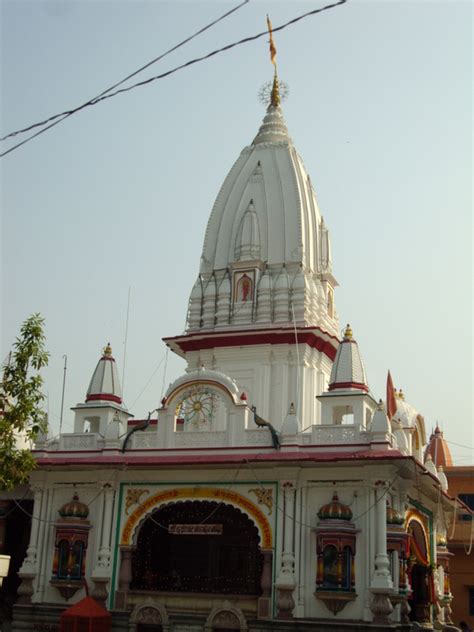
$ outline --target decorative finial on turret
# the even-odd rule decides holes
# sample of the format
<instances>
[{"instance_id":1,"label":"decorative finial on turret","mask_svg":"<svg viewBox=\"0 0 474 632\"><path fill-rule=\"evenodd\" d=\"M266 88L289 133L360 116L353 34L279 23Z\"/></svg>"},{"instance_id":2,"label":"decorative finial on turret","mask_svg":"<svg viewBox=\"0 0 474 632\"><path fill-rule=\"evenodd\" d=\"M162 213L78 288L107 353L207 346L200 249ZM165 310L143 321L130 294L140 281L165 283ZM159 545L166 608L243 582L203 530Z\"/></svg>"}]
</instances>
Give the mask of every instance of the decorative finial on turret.
<instances>
[{"instance_id":1,"label":"decorative finial on turret","mask_svg":"<svg viewBox=\"0 0 474 632\"><path fill-rule=\"evenodd\" d=\"M399 400L400 398L403 402L405 400L405 396L402 389L400 389L398 394Z\"/></svg>"},{"instance_id":2,"label":"decorative finial on turret","mask_svg":"<svg viewBox=\"0 0 474 632\"><path fill-rule=\"evenodd\" d=\"M344 332L344 340L351 340L353 336L353 334L351 326L348 323Z\"/></svg>"},{"instance_id":3,"label":"decorative finial on turret","mask_svg":"<svg viewBox=\"0 0 474 632\"><path fill-rule=\"evenodd\" d=\"M281 101L279 91L279 83L276 68L275 69L275 70L272 88L271 95L270 103L272 107L277 107L279 106Z\"/></svg>"},{"instance_id":4,"label":"decorative finial on turret","mask_svg":"<svg viewBox=\"0 0 474 632\"><path fill-rule=\"evenodd\" d=\"M382 399L381 400L380 398L377 406L377 410L379 410L384 411L385 409Z\"/></svg>"},{"instance_id":5,"label":"decorative finial on turret","mask_svg":"<svg viewBox=\"0 0 474 632\"><path fill-rule=\"evenodd\" d=\"M113 356L112 355L112 349L109 341L103 351L103 355L109 357Z\"/></svg>"}]
</instances>

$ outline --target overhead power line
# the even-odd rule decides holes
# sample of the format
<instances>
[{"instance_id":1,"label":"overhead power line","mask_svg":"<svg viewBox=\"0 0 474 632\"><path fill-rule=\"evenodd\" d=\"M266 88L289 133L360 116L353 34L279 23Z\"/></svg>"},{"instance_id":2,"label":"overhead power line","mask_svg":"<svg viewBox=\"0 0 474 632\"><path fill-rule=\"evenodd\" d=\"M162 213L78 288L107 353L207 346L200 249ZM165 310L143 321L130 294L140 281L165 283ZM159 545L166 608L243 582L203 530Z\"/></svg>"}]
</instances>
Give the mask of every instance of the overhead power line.
<instances>
[{"instance_id":1,"label":"overhead power line","mask_svg":"<svg viewBox=\"0 0 474 632\"><path fill-rule=\"evenodd\" d=\"M53 122L29 137L0 154L0 157L3 157L59 123L66 118L87 107L93 106L100 102L137 88L165 78L181 70L190 66L207 60L217 55L232 49L243 44L247 44L267 35L268 31L265 30L255 35L247 37L224 46L200 57L195 58L173 68L165 72L134 84L133 85L110 92L117 86L113 86L96 97L73 109L51 116L46 120L32 125L17 132L12 132L0 140L4 140L18 134L46 124L51 121ZM312 10L300 15L277 27L273 27L273 33L280 31L308 17L336 7L346 3L348 0L338 0L338 1L320 8ZM215 23L230 13L229 12L214 22ZM197 35L198 33L184 41L188 41ZM115 85L121 85L127 78ZM237 10L242 5L239 5L232 10ZM210 27L206 27L199 32L201 32ZM166 53L156 59L161 59ZM154 62L150 62L147 67ZM134 76L139 71L130 76Z\"/></svg>"},{"instance_id":2,"label":"overhead power line","mask_svg":"<svg viewBox=\"0 0 474 632\"><path fill-rule=\"evenodd\" d=\"M115 89L141 72L192 40L209 29L247 4L251 0L243 0L243 1L210 23L200 29L177 44L124 78L101 92L93 98L87 101L81 105L58 114L53 115L42 121L35 123L24 128L10 133L0 139L1 142L15 136L45 125L53 121L56 121L40 132L23 141L26 142L61 122L61 121L84 108L94 104L101 97ZM2 156L16 148L15 146L0 156ZM19 146L24 143L20 143Z\"/></svg>"}]
</instances>

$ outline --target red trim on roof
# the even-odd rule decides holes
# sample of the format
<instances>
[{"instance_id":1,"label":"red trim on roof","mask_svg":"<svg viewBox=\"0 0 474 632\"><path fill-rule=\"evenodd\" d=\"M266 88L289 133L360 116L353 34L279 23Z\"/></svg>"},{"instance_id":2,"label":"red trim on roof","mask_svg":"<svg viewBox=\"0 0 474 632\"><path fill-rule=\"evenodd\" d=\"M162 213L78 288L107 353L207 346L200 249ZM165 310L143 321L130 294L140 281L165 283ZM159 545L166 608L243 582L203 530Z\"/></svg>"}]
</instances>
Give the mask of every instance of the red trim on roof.
<instances>
[{"instance_id":1,"label":"red trim on roof","mask_svg":"<svg viewBox=\"0 0 474 632\"><path fill-rule=\"evenodd\" d=\"M128 426L135 426L141 424L142 424L148 420L146 419L135 419L131 420L130 418L127 423ZM158 424L158 419L151 419L148 423L149 426L153 426Z\"/></svg>"},{"instance_id":2,"label":"red trim on roof","mask_svg":"<svg viewBox=\"0 0 474 632\"><path fill-rule=\"evenodd\" d=\"M295 333L293 327L268 330L241 330L229 332L216 332L208 333L198 332L176 337L162 338L168 346L175 346L185 353L190 351L233 346L247 346L265 344L296 344ZM338 341L336 337L329 334L318 328L299 328L296 332L298 344L306 344L310 347L314 348L328 356L333 361L335 357L337 349L335 345ZM334 343L317 334L316 330L332 339Z\"/></svg>"},{"instance_id":3,"label":"red trim on roof","mask_svg":"<svg viewBox=\"0 0 474 632\"><path fill-rule=\"evenodd\" d=\"M92 456L84 458L67 458L59 459L39 457L37 461L39 466L46 467L72 465L107 465L152 466L197 465L225 464L240 463L248 461L257 462L308 462L319 463L341 461L378 460L403 459L411 458L403 455L398 451L376 450L369 450L355 453L346 451L315 453L295 451L289 452L275 452L259 453L254 455L242 453L237 454L217 455L204 454L198 455L151 456L137 455L126 453L115 456Z\"/></svg>"},{"instance_id":4,"label":"red trim on roof","mask_svg":"<svg viewBox=\"0 0 474 632\"><path fill-rule=\"evenodd\" d=\"M329 385L328 390L329 391L331 391L335 389L339 389L356 388L360 390L363 390L367 392L369 391L369 387L366 384L353 382L336 382L334 383Z\"/></svg>"},{"instance_id":5,"label":"red trim on roof","mask_svg":"<svg viewBox=\"0 0 474 632\"><path fill-rule=\"evenodd\" d=\"M101 400L108 401L112 401L119 404L122 404L122 398L112 394L102 393L98 394L93 394L87 395L86 400L86 402L93 401L97 401Z\"/></svg>"},{"instance_id":6,"label":"red trim on roof","mask_svg":"<svg viewBox=\"0 0 474 632\"><path fill-rule=\"evenodd\" d=\"M103 360L115 362L115 358L112 356L103 355L101 358L101 360Z\"/></svg>"}]
</instances>

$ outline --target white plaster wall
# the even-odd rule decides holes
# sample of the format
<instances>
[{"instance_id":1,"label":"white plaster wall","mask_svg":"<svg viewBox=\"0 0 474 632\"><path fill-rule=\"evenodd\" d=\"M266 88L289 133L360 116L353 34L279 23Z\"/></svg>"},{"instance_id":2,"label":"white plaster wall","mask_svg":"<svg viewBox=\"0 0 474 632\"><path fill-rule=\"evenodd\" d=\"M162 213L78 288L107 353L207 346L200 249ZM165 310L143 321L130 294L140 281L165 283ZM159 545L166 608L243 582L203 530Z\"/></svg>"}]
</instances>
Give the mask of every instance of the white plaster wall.
<instances>
[{"instance_id":1,"label":"white plaster wall","mask_svg":"<svg viewBox=\"0 0 474 632\"><path fill-rule=\"evenodd\" d=\"M322 389L329 379L332 361L319 351L304 344L294 345L284 344L282 345L254 345L242 347L230 347L190 352L186 354L189 370L193 370L203 365L226 374L237 382L240 392L246 392L248 405L255 405L259 415L268 420L279 430L293 401L296 406L302 429L321 422L320 405L315 396L322 394Z\"/></svg>"}]
</instances>

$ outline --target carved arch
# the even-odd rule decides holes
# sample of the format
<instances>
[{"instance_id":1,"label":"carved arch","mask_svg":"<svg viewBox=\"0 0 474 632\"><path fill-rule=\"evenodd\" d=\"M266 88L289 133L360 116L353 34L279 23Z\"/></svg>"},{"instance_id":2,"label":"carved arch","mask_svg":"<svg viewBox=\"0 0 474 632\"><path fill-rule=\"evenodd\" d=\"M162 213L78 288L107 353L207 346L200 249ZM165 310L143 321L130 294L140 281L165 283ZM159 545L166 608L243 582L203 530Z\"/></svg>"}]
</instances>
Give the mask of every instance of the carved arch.
<instances>
[{"instance_id":1,"label":"carved arch","mask_svg":"<svg viewBox=\"0 0 474 632\"><path fill-rule=\"evenodd\" d=\"M123 528L120 542L121 546L134 545L139 531L138 527L149 514L159 506L180 500L214 500L218 502L227 502L231 505L243 511L256 525L259 531L262 548L269 549L273 547L273 538L271 526L263 512L251 501L237 492L219 488L196 488L185 487L171 489L155 494L146 500L130 514Z\"/></svg>"},{"instance_id":2,"label":"carved arch","mask_svg":"<svg viewBox=\"0 0 474 632\"><path fill-rule=\"evenodd\" d=\"M204 632L212 632L216 628L224 628L232 630L236 630L242 632L248 632L248 627L245 618L241 609L233 605L228 601L224 601L223 603L214 607L211 611L206 621Z\"/></svg>"},{"instance_id":3,"label":"carved arch","mask_svg":"<svg viewBox=\"0 0 474 632\"><path fill-rule=\"evenodd\" d=\"M149 597L145 602L135 607L131 614L129 622L130 624L130 632L135 632L139 623L149 623L157 625L161 625L163 632L170 632L170 623L168 614L166 608L161 604Z\"/></svg>"}]
</instances>

